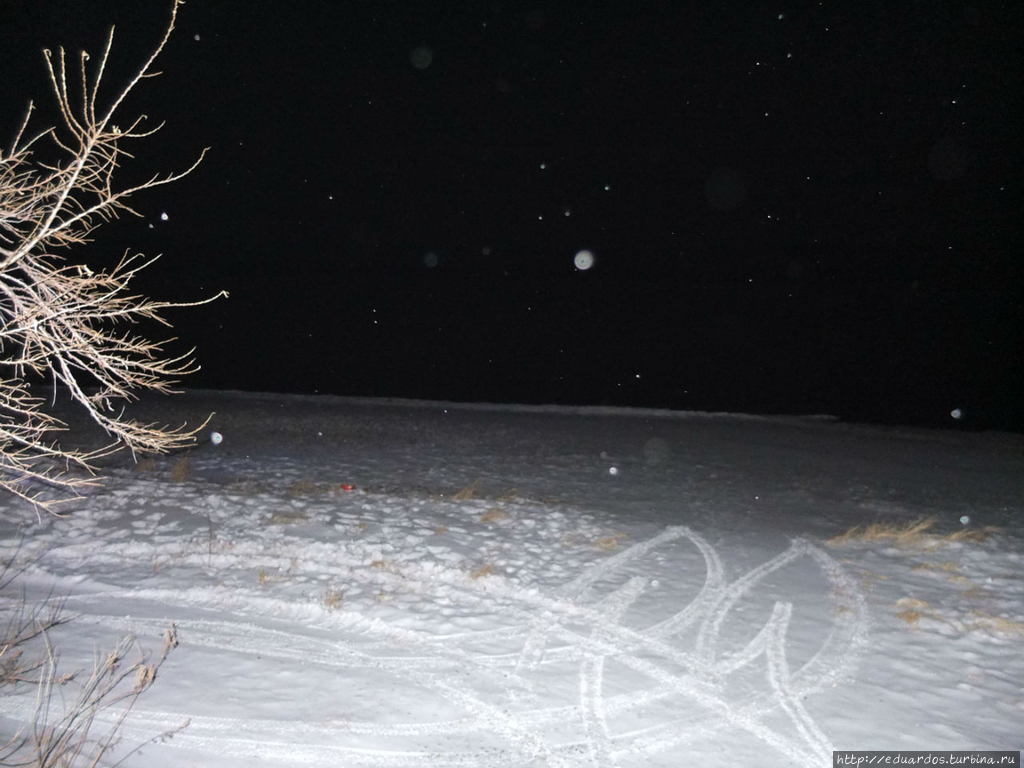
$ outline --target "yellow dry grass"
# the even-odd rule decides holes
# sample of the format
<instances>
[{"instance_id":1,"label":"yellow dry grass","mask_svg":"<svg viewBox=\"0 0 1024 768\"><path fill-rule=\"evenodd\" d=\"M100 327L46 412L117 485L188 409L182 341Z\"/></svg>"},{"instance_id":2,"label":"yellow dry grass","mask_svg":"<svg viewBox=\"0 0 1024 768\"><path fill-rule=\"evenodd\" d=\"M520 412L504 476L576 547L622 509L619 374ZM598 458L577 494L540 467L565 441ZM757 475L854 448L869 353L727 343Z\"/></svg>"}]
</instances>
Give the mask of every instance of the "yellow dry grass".
<instances>
[{"instance_id":1,"label":"yellow dry grass","mask_svg":"<svg viewBox=\"0 0 1024 768\"><path fill-rule=\"evenodd\" d=\"M916 625L919 621L922 615L920 612L908 609L907 609L897 614L897 617L903 620L907 623L912 626Z\"/></svg>"},{"instance_id":2,"label":"yellow dry grass","mask_svg":"<svg viewBox=\"0 0 1024 768\"><path fill-rule=\"evenodd\" d=\"M930 606L926 601L915 598L908 597L899 599L896 603L896 607L904 609L895 615L912 626L917 624L923 616L928 616L933 615L926 611Z\"/></svg>"},{"instance_id":3,"label":"yellow dry grass","mask_svg":"<svg viewBox=\"0 0 1024 768\"><path fill-rule=\"evenodd\" d=\"M304 511L274 511L266 521L268 525L285 525L298 523L308 520L308 513Z\"/></svg>"},{"instance_id":4,"label":"yellow dry grass","mask_svg":"<svg viewBox=\"0 0 1024 768\"><path fill-rule=\"evenodd\" d=\"M190 459L189 454L186 453L178 458L173 464L171 473L173 482L177 484L181 484L187 482L191 474Z\"/></svg>"},{"instance_id":5,"label":"yellow dry grass","mask_svg":"<svg viewBox=\"0 0 1024 768\"><path fill-rule=\"evenodd\" d=\"M487 511L481 516L480 521L482 523L490 523L506 519L510 516L500 508L494 507Z\"/></svg>"},{"instance_id":6,"label":"yellow dry grass","mask_svg":"<svg viewBox=\"0 0 1024 768\"><path fill-rule=\"evenodd\" d=\"M895 607L901 610L895 616L911 626L915 626L924 618L945 623L960 632L980 631L1008 635L1024 635L1024 623L1001 615L996 615L980 610L973 611L968 619L951 620L936 610L926 601L911 597L905 597L896 601Z\"/></svg>"},{"instance_id":7,"label":"yellow dry grass","mask_svg":"<svg viewBox=\"0 0 1024 768\"><path fill-rule=\"evenodd\" d=\"M622 533L617 533L611 535L598 538L592 543L596 548L603 551L610 551L618 548L622 539L626 538L626 534Z\"/></svg>"},{"instance_id":8,"label":"yellow dry grass","mask_svg":"<svg viewBox=\"0 0 1024 768\"><path fill-rule=\"evenodd\" d=\"M155 457L151 456L143 456L138 458L136 465L136 471L144 473L155 473L157 469L158 465Z\"/></svg>"},{"instance_id":9,"label":"yellow dry grass","mask_svg":"<svg viewBox=\"0 0 1024 768\"><path fill-rule=\"evenodd\" d=\"M453 495L453 500L458 501L467 501L475 499L479 496L479 491L480 481L476 480Z\"/></svg>"},{"instance_id":10,"label":"yellow dry grass","mask_svg":"<svg viewBox=\"0 0 1024 768\"><path fill-rule=\"evenodd\" d=\"M476 580L489 575L494 574L496 570L493 565L488 563L470 571L470 579Z\"/></svg>"},{"instance_id":11,"label":"yellow dry grass","mask_svg":"<svg viewBox=\"0 0 1024 768\"><path fill-rule=\"evenodd\" d=\"M295 481L288 487L287 492L289 495L299 497L306 496L321 495L333 492L337 488L336 484L320 482L308 477L304 477Z\"/></svg>"},{"instance_id":12,"label":"yellow dry grass","mask_svg":"<svg viewBox=\"0 0 1024 768\"><path fill-rule=\"evenodd\" d=\"M331 587L326 589L322 601L324 608L329 611L334 611L340 608L345 594L343 590Z\"/></svg>"},{"instance_id":13,"label":"yellow dry grass","mask_svg":"<svg viewBox=\"0 0 1024 768\"><path fill-rule=\"evenodd\" d=\"M950 542L965 541L981 541L998 532L997 528L964 529L948 534L939 534L930 532L937 522L934 518L921 518L901 523L873 523L865 527L858 526L831 538L826 542L829 547L837 548L857 542L882 542L909 548L935 548Z\"/></svg>"},{"instance_id":14,"label":"yellow dry grass","mask_svg":"<svg viewBox=\"0 0 1024 768\"><path fill-rule=\"evenodd\" d=\"M1017 621L1001 616L994 616L981 612L975 612L969 627L970 629L990 631L1008 635L1024 635L1024 621Z\"/></svg>"},{"instance_id":15,"label":"yellow dry grass","mask_svg":"<svg viewBox=\"0 0 1024 768\"><path fill-rule=\"evenodd\" d=\"M947 535L946 538L951 541L982 541L1000 532L1000 528L993 526L985 526L987 527L976 529L964 529Z\"/></svg>"},{"instance_id":16,"label":"yellow dry grass","mask_svg":"<svg viewBox=\"0 0 1024 768\"><path fill-rule=\"evenodd\" d=\"M937 564L927 563L919 563L911 567L911 571L932 571L937 570L952 573L958 573L960 570L960 564L957 562L949 561Z\"/></svg>"}]
</instances>

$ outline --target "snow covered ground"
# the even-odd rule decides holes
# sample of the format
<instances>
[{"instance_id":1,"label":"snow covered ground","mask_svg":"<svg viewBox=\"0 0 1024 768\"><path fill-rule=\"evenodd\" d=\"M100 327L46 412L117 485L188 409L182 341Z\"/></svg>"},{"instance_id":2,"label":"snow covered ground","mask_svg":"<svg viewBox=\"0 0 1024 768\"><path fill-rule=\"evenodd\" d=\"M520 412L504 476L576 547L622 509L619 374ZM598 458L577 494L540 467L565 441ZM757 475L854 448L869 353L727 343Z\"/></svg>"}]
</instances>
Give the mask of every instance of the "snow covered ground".
<instances>
[{"instance_id":1,"label":"snow covered ground","mask_svg":"<svg viewBox=\"0 0 1024 768\"><path fill-rule=\"evenodd\" d=\"M203 443L186 455L135 464L123 456L106 466L109 481L58 519L42 520L10 498L0 499L0 556L30 563L0 604L64 593L74 620L51 631L63 671L86 668L128 632L156 651L168 621L176 624L180 643L120 730L124 748L146 744L125 766L359 766L828 766L832 749L1022 749L1024 743L1024 437L1011 435L853 426L821 419L771 418L612 409L493 407L195 391L146 403L143 413L161 421L200 420L211 410L222 444ZM850 538L828 543L852 527L878 522L896 525L934 517L933 529L907 540ZM32 715L35 690L0 698L0 743ZM187 721L169 741L155 738Z\"/></svg>"}]
</instances>

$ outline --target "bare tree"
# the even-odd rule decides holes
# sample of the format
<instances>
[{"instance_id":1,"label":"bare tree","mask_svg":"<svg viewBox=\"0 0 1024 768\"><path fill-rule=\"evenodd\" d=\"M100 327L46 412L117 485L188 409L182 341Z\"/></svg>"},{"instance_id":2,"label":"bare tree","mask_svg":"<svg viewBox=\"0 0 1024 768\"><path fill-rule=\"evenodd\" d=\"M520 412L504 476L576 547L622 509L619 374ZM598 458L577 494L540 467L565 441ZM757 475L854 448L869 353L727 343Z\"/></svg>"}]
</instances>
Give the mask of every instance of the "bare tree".
<instances>
[{"instance_id":1,"label":"bare tree","mask_svg":"<svg viewBox=\"0 0 1024 768\"><path fill-rule=\"evenodd\" d=\"M125 213L139 215L127 202L136 193L176 181L195 169L207 150L184 172L152 177L144 183L124 188L114 186L114 174L128 154L122 144L150 136L163 126L148 128L143 114L122 129L112 121L129 93L143 80L159 74L151 69L170 37L181 0L172 0L171 19L158 46L106 110L97 110L99 90L113 42L112 27L100 63L89 76L88 54L82 51L77 74L69 83L66 52L43 51L61 119L59 124L30 137L26 132L33 107L32 103L5 156L0 149L0 487L48 511L96 481L93 472L95 459L122 448L147 453L161 453L191 444L203 425L172 427L126 419L120 401L136 400L141 390L169 393L177 377L196 371L191 352L178 356L166 354L165 346L171 339L155 343L131 328L141 320L153 320L169 327L162 310L207 303L227 293L190 303L160 302L129 291L132 279L157 259L125 254L115 267L97 270L66 259L65 250L89 242L96 227ZM112 437L109 446L93 451L63 449L54 434L66 428L30 390L30 380L48 380L69 390L71 397ZM56 162L34 157L44 144ZM56 495L42 493L46 486L63 491Z\"/></svg>"}]
</instances>

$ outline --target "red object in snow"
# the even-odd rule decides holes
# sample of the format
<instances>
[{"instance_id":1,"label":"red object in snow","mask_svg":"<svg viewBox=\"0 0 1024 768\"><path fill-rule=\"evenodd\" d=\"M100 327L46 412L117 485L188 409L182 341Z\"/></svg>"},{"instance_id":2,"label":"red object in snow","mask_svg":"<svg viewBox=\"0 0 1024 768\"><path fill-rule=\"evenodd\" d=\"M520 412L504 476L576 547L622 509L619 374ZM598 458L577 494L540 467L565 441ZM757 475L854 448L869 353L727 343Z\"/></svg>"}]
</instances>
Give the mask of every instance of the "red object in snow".
<instances>
[{"instance_id":1,"label":"red object in snow","mask_svg":"<svg viewBox=\"0 0 1024 768\"><path fill-rule=\"evenodd\" d=\"M345 491L350 491L354 490L354 485L350 484L341 484L341 489Z\"/></svg>"}]
</instances>

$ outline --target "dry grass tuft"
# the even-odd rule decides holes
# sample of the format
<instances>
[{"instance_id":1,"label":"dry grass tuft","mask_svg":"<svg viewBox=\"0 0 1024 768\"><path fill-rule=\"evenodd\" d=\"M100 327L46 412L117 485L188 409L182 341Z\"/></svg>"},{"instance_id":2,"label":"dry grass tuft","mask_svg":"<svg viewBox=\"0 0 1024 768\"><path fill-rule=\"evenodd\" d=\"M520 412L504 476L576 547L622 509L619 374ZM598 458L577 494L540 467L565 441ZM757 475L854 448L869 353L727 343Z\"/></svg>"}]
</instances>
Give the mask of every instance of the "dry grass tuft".
<instances>
[{"instance_id":1,"label":"dry grass tuft","mask_svg":"<svg viewBox=\"0 0 1024 768\"><path fill-rule=\"evenodd\" d=\"M273 511L266 522L269 525L285 525L308 521L308 513L304 511Z\"/></svg>"},{"instance_id":2,"label":"dry grass tuft","mask_svg":"<svg viewBox=\"0 0 1024 768\"><path fill-rule=\"evenodd\" d=\"M896 600L895 607L902 609L895 616L911 626L915 626L924 618L945 623L960 632L980 631L1015 636L1024 634L1024 623L1001 615L994 615L982 610L974 610L966 620L953 620L932 609L929 603L918 598L907 597Z\"/></svg>"},{"instance_id":3,"label":"dry grass tuft","mask_svg":"<svg viewBox=\"0 0 1024 768\"><path fill-rule=\"evenodd\" d=\"M452 499L456 501L466 501L473 500L479 497L479 491L480 481L476 480L453 495Z\"/></svg>"},{"instance_id":4,"label":"dry grass tuft","mask_svg":"<svg viewBox=\"0 0 1024 768\"><path fill-rule=\"evenodd\" d=\"M471 570L469 575L471 579L476 580L496 573L496 569L493 565L489 563Z\"/></svg>"},{"instance_id":5,"label":"dry grass tuft","mask_svg":"<svg viewBox=\"0 0 1024 768\"><path fill-rule=\"evenodd\" d=\"M930 607L928 602L918 598L908 597L898 599L895 606L899 607L917 609L926 609Z\"/></svg>"},{"instance_id":6,"label":"dry grass tuft","mask_svg":"<svg viewBox=\"0 0 1024 768\"><path fill-rule=\"evenodd\" d=\"M617 533L609 536L602 537L595 540L593 544L596 548L602 551L611 551L617 549L620 545L621 540L626 538L626 534L622 533Z\"/></svg>"},{"instance_id":7,"label":"dry grass tuft","mask_svg":"<svg viewBox=\"0 0 1024 768\"><path fill-rule=\"evenodd\" d=\"M335 588L327 588L321 601L324 608L329 611L334 611L339 609L343 601L345 594L343 590Z\"/></svg>"},{"instance_id":8,"label":"dry grass tuft","mask_svg":"<svg viewBox=\"0 0 1024 768\"><path fill-rule=\"evenodd\" d=\"M318 492L318 485L315 480L308 478L301 478L289 484L291 485L286 489L288 494L294 496L300 496L313 495Z\"/></svg>"},{"instance_id":9,"label":"dry grass tuft","mask_svg":"<svg viewBox=\"0 0 1024 768\"><path fill-rule=\"evenodd\" d=\"M186 483L189 479L191 474L190 459L190 455L186 453L176 459L172 467L171 477L174 483L179 484Z\"/></svg>"},{"instance_id":10,"label":"dry grass tuft","mask_svg":"<svg viewBox=\"0 0 1024 768\"><path fill-rule=\"evenodd\" d=\"M935 616L925 610L930 607L927 602L916 598L900 598L896 603L896 607L904 609L895 615L911 626L917 625L923 616Z\"/></svg>"},{"instance_id":11,"label":"dry grass tuft","mask_svg":"<svg viewBox=\"0 0 1024 768\"><path fill-rule=\"evenodd\" d=\"M909 625L914 626L918 623L922 615L920 612L910 609L906 609L897 614L897 617L903 620Z\"/></svg>"},{"instance_id":12,"label":"dry grass tuft","mask_svg":"<svg viewBox=\"0 0 1024 768\"><path fill-rule=\"evenodd\" d=\"M985 526L987 527L977 529L965 528L954 533L948 535L947 538L952 541L967 541L974 542L983 541L999 533L1000 529L994 526Z\"/></svg>"},{"instance_id":13,"label":"dry grass tuft","mask_svg":"<svg viewBox=\"0 0 1024 768\"><path fill-rule=\"evenodd\" d=\"M883 542L909 548L936 548L950 542L967 541L981 541L997 533L999 529L992 527L980 529L964 529L948 534L929 533L936 523L935 518L924 518L902 523L873 523L865 527L857 526L828 540L826 544L833 548L841 547L857 542Z\"/></svg>"},{"instance_id":14,"label":"dry grass tuft","mask_svg":"<svg viewBox=\"0 0 1024 768\"><path fill-rule=\"evenodd\" d=\"M480 522L485 524L506 519L510 516L500 508L494 507L484 513L480 518Z\"/></svg>"},{"instance_id":15,"label":"dry grass tuft","mask_svg":"<svg viewBox=\"0 0 1024 768\"><path fill-rule=\"evenodd\" d=\"M990 631L1008 635L1024 635L1024 622L1020 621L1015 621L1002 616L993 616L986 613L979 612L975 612L973 619L969 627L970 629Z\"/></svg>"},{"instance_id":16,"label":"dry grass tuft","mask_svg":"<svg viewBox=\"0 0 1024 768\"><path fill-rule=\"evenodd\" d=\"M937 570L949 573L958 573L961 568L959 562L948 561L939 564L923 563L919 563L911 567L911 571L933 571Z\"/></svg>"},{"instance_id":17,"label":"dry grass tuft","mask_svg":"<svg viewBox=\"0 0 1024 768\"><path fill-rule=\"evenodd\" d=\"M299 497L306 496L322 495L328 493L334 492L338 485L335 484L318 482L311 478L301 478L291 484L287 490L288 494Z\"/></svg>"},{"instance_id":18,"label":"dry grass tuft","mask_svg":"<svg viewBox=\"0 0 1024 768\"><path fill-rule=\"evenodd\" d=\"M858 526L828 540L827 544L832 547L838 547L856 541L887 541L900 544L919 543L925 532L934 526L935 522L934 518L926 518L900 524L896 523L873 523L865 527Z\"/></svg>"},{"instance_id":19,"label":"dry grass tuft","mask_svg":"<svg viewBox=\"0 0 1024 768\"><path fill-rule=\"evenodd\" d=\"M170 624L164 634L162 651L155 661L148 659L133 636L123 637L111 652L97 656L91 673L83 680L84 675L57 672L58 655L49 636L49 630L69 620L63 616L64 600L51 596L29 607L23 599L0 603L0 694L7 696L29 696L35 699L32 720L0 744L0 765L29 766L33 768L69 768L73 766L96 766L108 764L110 751L120 742L118 731L137 699L155 683L158 671L169 653L178 643L175 625ZM4 563L0 570L0 589L8 589L22 570L12 570L11 563ZM114 711L113 724L104 732L97 733L96 718L102 711ZM167 737L187 726L186 722L162 736ZM137 653L134 662L126 659L133 650ZM139 751L141 745L128 752L124 759Z\"/></svg>"},{"instance_id":20,"label":"dry grass tuft","mask_svg":"<svg viewBox=\"0 0 1024 768\"><path fill-rule=\"evenodd\" d=\"M158 465L154 456L142 456L138 458L136 465L136 471L142 473L151 474L156 472Z\"/></svg>"}]
</instances>

